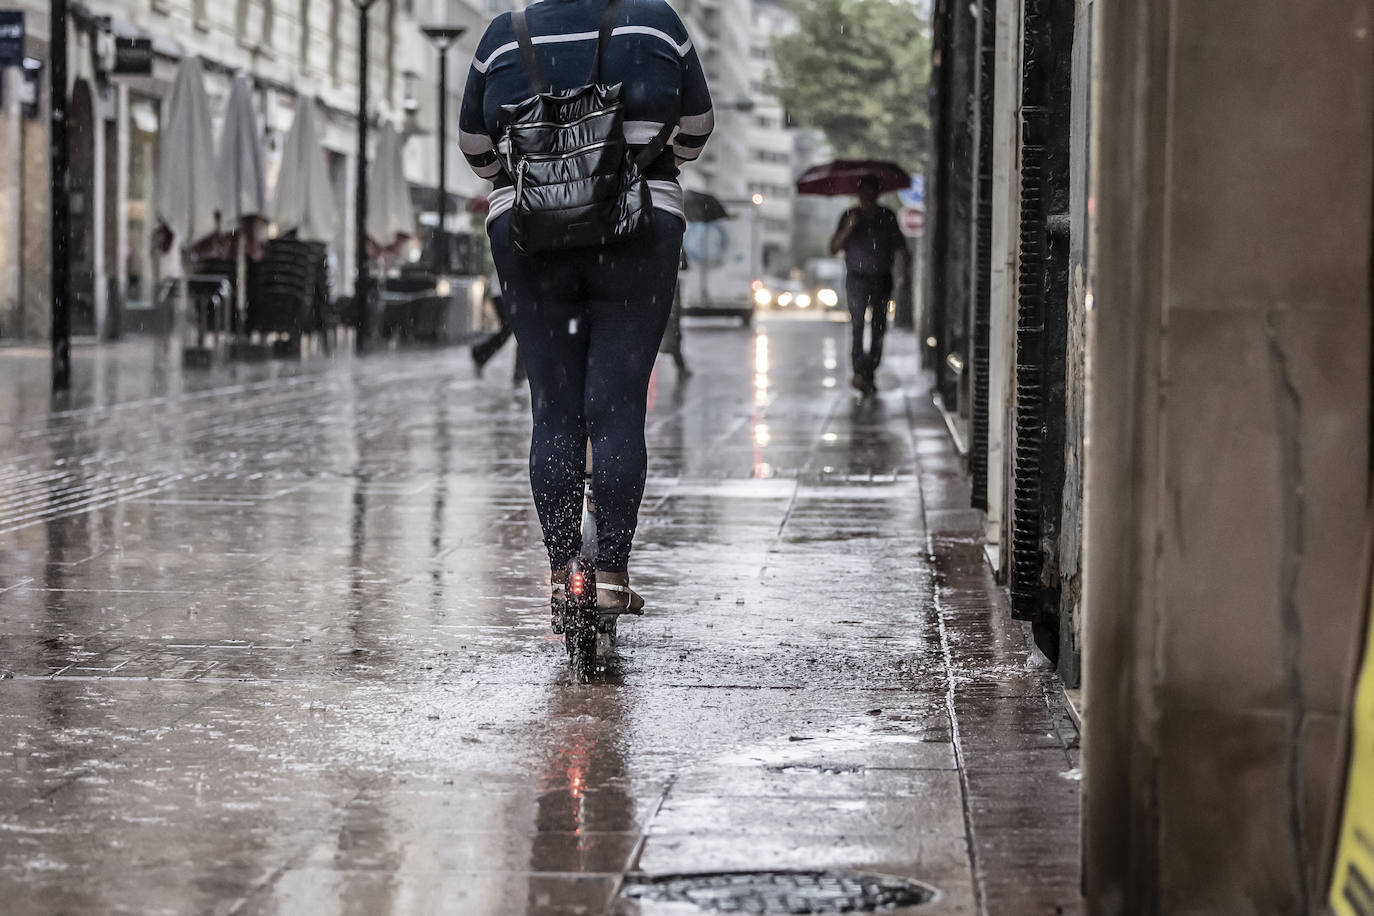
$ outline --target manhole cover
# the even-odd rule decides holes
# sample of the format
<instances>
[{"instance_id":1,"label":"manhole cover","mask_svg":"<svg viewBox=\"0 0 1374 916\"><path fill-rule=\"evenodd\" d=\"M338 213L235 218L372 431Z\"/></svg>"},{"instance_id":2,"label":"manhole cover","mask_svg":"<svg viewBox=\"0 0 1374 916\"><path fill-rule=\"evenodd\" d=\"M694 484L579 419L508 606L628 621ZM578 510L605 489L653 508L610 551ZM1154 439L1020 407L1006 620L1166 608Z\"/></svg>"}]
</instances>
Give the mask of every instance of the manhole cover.
<instances>
[{"instance_id":1,"label":"manhole cover","mask_svg":"<svg viewBox=\"0 0 1374 916\"><path fill-rule=\"evenodd\" d=\"M812 871L762 871L666 875L650 877L629 875L622 890L623 896L656 901L690 903L705 911L773 916L777 914L822 914L872 912L927 903L935 897L934 889L918 882L884 875L850 872Z\"/></svg>"}]
</instances>

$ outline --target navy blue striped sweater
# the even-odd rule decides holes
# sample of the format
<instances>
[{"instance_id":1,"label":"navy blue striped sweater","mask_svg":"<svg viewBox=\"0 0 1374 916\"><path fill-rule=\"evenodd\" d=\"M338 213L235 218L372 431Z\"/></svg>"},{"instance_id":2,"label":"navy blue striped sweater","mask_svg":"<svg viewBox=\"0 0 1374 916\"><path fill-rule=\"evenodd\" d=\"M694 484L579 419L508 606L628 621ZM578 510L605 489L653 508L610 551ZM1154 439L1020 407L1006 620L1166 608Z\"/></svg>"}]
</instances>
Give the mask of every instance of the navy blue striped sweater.
<instances>
[{"instance_id":1,"label":"navy blue striped sweater","mask_svg":"<svg viewBox=\"0 0 1374 916\"><path fill-rule=\"evenodd\" d=\"M676 125L669 148L646 172L655 206L682 216L682 193L677 181L680 166L698 157L714 125L710 94L698 56L683 23L665 0L624 0L620 17L604 55L602 81L607 84L623 83L626 137L633 151L641 150L668 122ZM479 44L469 74L460 115L460 147L477 175L494 181L489 220L511 208L514 191L499 154L500 106L529 98L533 92L514 33L511 14L505 13L493 20ZM546 77L556 91L586 85L592 67L598 27L606 5L605 0L542 0L527 7L526 15L535 48Z\"/></svg>"}]
</instances>

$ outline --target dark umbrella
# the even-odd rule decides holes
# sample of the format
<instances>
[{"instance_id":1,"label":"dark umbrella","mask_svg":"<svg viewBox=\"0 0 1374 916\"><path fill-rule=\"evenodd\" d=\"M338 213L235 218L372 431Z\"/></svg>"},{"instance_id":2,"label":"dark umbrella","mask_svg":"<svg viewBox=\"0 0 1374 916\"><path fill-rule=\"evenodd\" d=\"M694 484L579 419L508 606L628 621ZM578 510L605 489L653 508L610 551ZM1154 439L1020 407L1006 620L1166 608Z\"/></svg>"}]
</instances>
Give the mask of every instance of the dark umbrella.
<instances>
[{"instance_id":1,"label":"dark umbrella","mask_svg":"<svg viewBox=\"0 0 1374 916\"><path fill-rule=\"evenodd\" d=\"M797 179L796 186L799 193L812 195L835 196L855 194L862 179L868 178L877 181L879 192L899 190L910 186L911 180L909 173L894 162L879 160L848 160L842 159L809 168Z\"/></svg>"},{"instance_id":2,"label":"dark umbrella","mask_svg":"<svg viewBox=\"0 0 1374 916\"><path fill-rule=\"evenodd\" d=\"M710 194L688 190L685 194L684 202L686 219L690 222L707 223L729 219L729 214L719 199Z\"/></svg>"}]
</instances>

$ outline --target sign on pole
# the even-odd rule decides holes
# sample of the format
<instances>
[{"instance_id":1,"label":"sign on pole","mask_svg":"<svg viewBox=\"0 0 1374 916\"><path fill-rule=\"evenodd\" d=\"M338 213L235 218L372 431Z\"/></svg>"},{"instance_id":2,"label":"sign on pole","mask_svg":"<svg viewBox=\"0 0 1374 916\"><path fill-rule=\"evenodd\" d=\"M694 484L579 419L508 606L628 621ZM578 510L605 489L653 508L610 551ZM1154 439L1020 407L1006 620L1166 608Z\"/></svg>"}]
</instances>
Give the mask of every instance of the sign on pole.
<instances>
[{"instance_id":1,"label":"sign on pole","mask_svg":"<svg viewBox=\"0 0 1374 916\"><path fill-rule=\"evenodd\" d=\"M899 218L901 231L908 237L914 238L923 236L924 224L924 207L902 207Z\"/></svg>"},{"instance_id":2,"label":"sign on pole","mask_svg":"<svg viewBox=\"0 0 1374 916\"><path fill-rule=\"evenodd\" d=\"M114 48L115 52L112 73L119 75L151 75L153 68L153 51L151 38L139 38L116 37Z\"/></svg>"},{"instance_id":3,"label":"sign on pole","mask_svg":"<svg viewBox=\"0 0 1374 916\"><path fill-rule=\"evenodd\" d=\"M0 68L21 65L24 57L24 45L25 33L23 12L16 10L0 10Z\"/></svg>"},{"instance_id":4,"label":"sign on pole","mask_svg":"<svg viewBox=\"0 0 1374 916\"><path fill-rule=\"evenodd\" d=\"M904 207L924 208L924 175L914 175L908 188L898 191L899 199Z\"/></svg>"}]
</instances>

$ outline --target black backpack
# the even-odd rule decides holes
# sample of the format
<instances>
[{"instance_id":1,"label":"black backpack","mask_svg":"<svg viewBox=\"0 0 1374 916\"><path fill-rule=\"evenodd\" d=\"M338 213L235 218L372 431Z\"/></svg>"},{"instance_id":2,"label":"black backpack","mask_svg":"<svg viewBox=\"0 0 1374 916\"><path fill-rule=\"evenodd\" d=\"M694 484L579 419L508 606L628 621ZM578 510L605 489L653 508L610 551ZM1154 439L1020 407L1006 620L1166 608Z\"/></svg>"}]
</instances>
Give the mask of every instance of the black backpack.
<instances>
[{"instance_id":1,"label":"black backpack","mask_svg":"<svg viewBox=\"0 0 1374 916\"><path fill-rule=\"evenodd\" d=\"M535 95L521 102L501 107L504 163L516 189L510 224L510 240L524 254L604 245L633 237L647 230L652 216L650 191L642 173L664 151L673 127L670 121L638 156L630 157L623 127L624 116L621 84L606 86L601 80L602 58L621 10L621 0L610 0L601 20L593 69L586 86L559 92L552 91L535 54L524 10L513 12L514 29Z\"/></svg>"}]
</instances>

